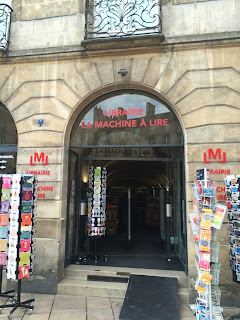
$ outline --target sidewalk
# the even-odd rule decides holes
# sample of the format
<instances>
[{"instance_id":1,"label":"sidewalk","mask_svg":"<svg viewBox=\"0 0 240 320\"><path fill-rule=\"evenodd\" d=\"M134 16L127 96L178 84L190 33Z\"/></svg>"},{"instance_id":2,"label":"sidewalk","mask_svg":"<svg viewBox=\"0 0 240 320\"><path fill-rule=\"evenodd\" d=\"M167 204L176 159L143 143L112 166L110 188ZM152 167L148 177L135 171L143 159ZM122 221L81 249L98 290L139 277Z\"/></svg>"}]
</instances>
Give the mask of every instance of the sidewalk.
<instances>
[{"instance_id":1,"label":"sidewalk","mask_svg":"<svg viewBox=\"0 0 240 320\"><path fill-rule=\"evenodd\" d=\"M71 296L38 294L22 294L22 301L33 297L35 298L34 309L32 315L28 315L26 310L20 308L14 312L12 319L31 320L118 320L120 311L124 299L103 298L95 297ZM196 319L187 305L180 305L180 320L194 320ZM224 311L224 319L228 320L231 315L240 313L240 309L226 308ZM11 308L5 308L0 315L0 319L7 319L10 309ZM1 298L1 304L6 303L8 299Z\"/></svg>"}]
</instances>

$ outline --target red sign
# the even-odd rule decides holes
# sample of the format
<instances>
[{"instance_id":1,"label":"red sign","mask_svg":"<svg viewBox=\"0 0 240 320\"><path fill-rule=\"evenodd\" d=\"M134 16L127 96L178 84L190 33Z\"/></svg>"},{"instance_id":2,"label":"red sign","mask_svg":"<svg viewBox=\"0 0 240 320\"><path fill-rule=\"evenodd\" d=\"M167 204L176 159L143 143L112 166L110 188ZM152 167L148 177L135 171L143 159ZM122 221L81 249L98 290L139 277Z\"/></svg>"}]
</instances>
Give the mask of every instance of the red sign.
<instances>
[{"instance_id":1,"label":"red sign","mask_svg":"<svg viewBox=\"0 0 240 320\"><path fill-rule=\"evenodd\" d=\"M40 155L38 153L34 153L34 156L30 156L30 165L34 166L35 165L38 163L40 163L45 166L46 165L48 165L48 158L47 154L46 157L44 152L41 152Z\"/></svg>"},{"instance_id":2,"label":"red sign","mask_svg":"<svg viewBox=\"0 0 240 320\"><path fill-rule=\"evenodd\" d=\"M205 151L204 156L204 163L210 163L212 162L212 158L216 160L216 159L220 160L217 162L222 163L226 163L226 152L222 152L221 149L216 149L215 153L213 150L214 149L208 149L208 155Z\"/></svg>"},{"instance_id":3,"label":"red sign","mask_svg":"<svg viewBox=\"0 0 240 320\"><path fill-rule=\"evenodd\" d=\"M29 266L27 265L25 266L20 266L19 268L19 272L18 279L29 278Z\"/></svg>"},{"instance_id":4,"label":"red sign","mask_svg":"<svg viewBox=\"0 0 240 320\"><path fill-rule=\"evenodd\" d=\"M210 174L221 174L230 175L230 171L231 173L230 169L210 169Z\"/></svg>"}]
</instances>

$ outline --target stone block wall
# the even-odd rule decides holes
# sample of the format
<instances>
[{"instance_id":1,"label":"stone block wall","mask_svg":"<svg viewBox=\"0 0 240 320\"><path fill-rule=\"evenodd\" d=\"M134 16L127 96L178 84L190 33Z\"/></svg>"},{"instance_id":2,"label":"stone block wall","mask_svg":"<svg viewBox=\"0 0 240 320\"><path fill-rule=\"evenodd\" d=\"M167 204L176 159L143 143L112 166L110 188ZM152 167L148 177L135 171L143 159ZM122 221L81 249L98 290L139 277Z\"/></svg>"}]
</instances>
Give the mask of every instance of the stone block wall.
<instances>
[{"instance_id":1,"label":"stone block wall","mask_svg":"<svg viewBox=\"0 0 240 320\"><path fill-rule=\"evenodd\" d=\"M37 216L36 275L40 275L43 282L53 284L47 290L54 293L56 283L63 278L66 224L68 147L71 128L80 111L96 98L106 93L122 89L134 89L155 94L168 104L176 114L181 124L185 139L186 194L187 206L187 216L192 210L192 197L191 184L195 178L195 170L204 166L203 155L210 148L215 150L219 148L227 154L227 163L221 164L216 161L206 166L212 169L230 169L232 174L240 172L239 110L240 78L240 46L235 43L231 44L222 42L214 44L205 43L194 46L190 44L183 46L164 46L155 48L151 53L143 48L137 51L133 49L98 51L90 54L86 52L76 55L67 54L63 56L30 58L26 57L1 60L0 81L0 99L10 111L16 124L18 132L18 149L17 170L22 173L33 169L30 165L30 158L35 153L48 155L48 169L40 163L33 170L50 170L50 175L39 175L39 187L50 186L54 189L48 192L45 199L39 199ZM62 34L63 18L70 23L65 31L74 34L72 27L78 30L79 22L83 17L82 5L77 5L78 1L64 1L67 8L75 14L69 15L68 9L66 14L57 10L56 1L26 1L19 1L18 11L15 15L12 27L12 36L22 44L14 44L12 39L10 50L22 50L26 48L57 46ZM185 5L195 11L201 6L224 5L228 2L228 9L234 17L240 8L238 1L198 1L194 4L187 1L165 2L165 11L168 7L177 15L176 6L181 11ZM222 263L221 284L227 293L234 285L231 280L231 273L228 263L228 247L226 223L220 232L221 250L220 258ZM188 251L190 284L195 275L195 265L193 257L195 251L188 217ZM47 5L53 4L51 16L42 20L37 18L37 12L30 12L34 7L33 3ZM222 19L227 31L238 30L239 19L230 21ZM216 181L221 187L225 174L212 174L211 179ZM57 34L49 43L40 28ZM124 77L118 74L120 68L128 69L128 74ZM72 40L71 44L80 43L82 35ZM186 27L186 33L190 29L197 33L197 26L190 28ZM38 126L38 119L44 119L43 127ZM169 36L177 35L169 26ZM37 29L42 39L34 37ZM28 13L23 13L25 6ZM174 18L173 13L168 23ZM207 28L204 32L211 32Z\"/></svg>"}]
</instances>

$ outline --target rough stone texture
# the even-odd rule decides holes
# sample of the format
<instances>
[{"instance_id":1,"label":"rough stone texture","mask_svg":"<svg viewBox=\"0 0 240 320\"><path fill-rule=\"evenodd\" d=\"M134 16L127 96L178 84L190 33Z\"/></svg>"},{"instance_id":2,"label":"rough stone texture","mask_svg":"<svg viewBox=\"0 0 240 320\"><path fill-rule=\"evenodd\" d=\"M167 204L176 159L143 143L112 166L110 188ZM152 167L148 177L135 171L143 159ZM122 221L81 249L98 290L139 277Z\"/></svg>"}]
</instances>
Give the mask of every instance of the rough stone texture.
<instances>
[{"instance_id":1,"label":"rough stone texture","mask_svg":"<svg viewBox=\"0 0 240 320\"><path fill-rule=\"evenodd\" d=\"M177 36L191 34L199 34L214 33L225 32L226 30L233 31L239 30L239 21L238 17L240 12L240 7L239 2L233 1L223 0L221 1L207 1L201 2L185 1L185 3L175 1L176 4L182 4L180 5L170 5L163 6L163 32L166 37ZM231 21L227 21L230 14L232 18Z\"/></svg>"},{"instance_id":2,"label":"rough stone texture","mask_svg":"<svg viewBox=\"0 0 240 320\"><path fill-rule=\"evenodd\" d=\"M14 11L13 20L29 20L40 19L43 17L48 18L54 17L76 14L80 12L80 6L83 10L81 3L85 1L71 0L57 0L59 1L53 0L12 0L12 6L15 10Z\"/></svg>"},{"instance_id":3,"label":"rough stone texture","mask_svg":"<svg viewBox=\"0 0 240 320\"><path fill-rule=\"evenodd\" d=\"M12 113L13 113L16 122L22 120L26 115L26 113L28 117L33 116L38 113L40 119L40 114L42 119L44 119L44 117L49 115L53 115L59 118L66 119L68 118L71 112L71 108L59 100L58 100L54 97L38 97L34 98L34 97L28 100L22 104L21 103L21 107L14 109Z\"/></svg>"},{"instance_id":4,"label":"rough stone texture","mask_svg":"<svg viewBox=\"0 0 240 320\"><path fill-rule=\"evenodd\" d=\"M83 61L79 63L76 63L76 67L78 72L81 73L81 76L84 82L89 89L93 91L101 87L101 82L99 77L98 74L96 66L94 62L87 62Z\"/></svg>"},{"instance_id":5,"label":"rough stone texture","mask_svg":"<svg viewBox=\"0 0 240 320\"><path fill-rule=\"evenodd\" d=\"M48 146L52 147L56 146L57 147L62 146L63 136L63 134L59 132L54 132L45 130L45 132L43 131L38 131L23 133L19 136L19 144L18 142L19 147L34 147L35 144L36 146L37 147L44 147Z\"/></svg>"},{"instance_id":6,"label":"rough stone texture","mask_svg":"<svg viewBox=\"0 0 240 320\"><path fill-rule=\"evenodd\" d=\"M52 219L49 218L45 219L37 219L36 223L37 237L40 238L47 238L58 239L59 237L59 231L60 229L59 224L59 220L57 219Z\"/></svg>"},{"instance_id":7,"label":"rough stone texture","mask_svg":"<svg viewBox=\"0 0 240 320\"><path fill-rule=\"evenodd\" d=\"M12 23L11 28L11 43L9 48L11 51L41 48L69 46L76 45L80 44L84 37L84 14L77 14L75 15L63 16L45 19L36 20L18 21Z\"/></svg>"},{"instance_id":8,"label":"rough stone texture","mask_svg":"<svg viewBox=\"0 0 240 320\"><path fill-rule=\"evenodd\" d=\"M114 73L112 60L108 61L103 60L102 62L101 60L96 62L96 66L98 75L103 86L104 85L109 85L114 83Z\"/></svg>"},{"instance_id":9,"label":"rough stone texture","mask_svg":"<svg viewBox=\"0 0 240 320\"><path fill-rule=\"evenodd\" d=\"M204 143L209 143L207 142L211 141L211 143L222 143L224 142L229 143L233 143L235 146L235 143L239 141L238 139L239 135L239 121L240 120L236 119L234 124L215 124L207 126L195 127L187 129L186 128L187 136L187 143L194 143L197 141ZM200 141L199 137L201 137ZM225 133L227 132L228 134Z\"/></svg>"},{"instance_id":10,"label":"rough stone texture","mask_svg":"<svg viewBox=\"0 0 240 320\"><path fill-rule=\"evenodd\" d=\"M59 219L61 216L61 201L43 200L38 200L37 209L37 218L52 219ZM40 186L40 183L39 184Z\"/></svg>"}]
</instances>

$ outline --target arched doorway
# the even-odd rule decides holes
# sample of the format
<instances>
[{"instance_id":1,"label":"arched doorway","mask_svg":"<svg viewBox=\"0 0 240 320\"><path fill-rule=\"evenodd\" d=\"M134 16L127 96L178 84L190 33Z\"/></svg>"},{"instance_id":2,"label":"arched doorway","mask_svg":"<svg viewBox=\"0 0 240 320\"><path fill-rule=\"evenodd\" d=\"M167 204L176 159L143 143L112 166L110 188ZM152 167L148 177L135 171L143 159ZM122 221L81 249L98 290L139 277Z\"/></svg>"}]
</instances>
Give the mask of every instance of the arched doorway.
<instances>
[{"instance_id":1,"label":"arched doorway","mask_svg":"<svg viewBox=\"0 0 240 320\"><path fill-rule=\"evenodd\" d=\"M10 113L4 104L0 102L0 174L11 174L16 173L16 168L17 148L17 132L15 124L13 119Z\"/></svg>"},{"instance_id":2,"label":"arched doorway","mask_svg":"<svg viewBox=\"0 0 240 320\"><path fill-rule=\"evenodd\" d=\"M95 226L99 249L109 256L108 265L134 267L161 268L161 261L171 259L175 268L187 268L187 248L185 210L184 153L184 141L182 129L176 116L169 106L153 95L134 90L121 90L114 93L104 95L91 103L80 113L72 128L70 143L70 155L68 205L65 265L75 261L89 249L89 242L95 235L90 224L91 214L88 208L89 185L90 183L89 168L106 168L107 172L106 195L106 228L104 237L100 237ZM128 216L124 217L122 200L124 189L128 191L131 203L128 207ZM88 216L81 216L80 203L86 203ZM171 206L170 211L165 210L169 202ZM128 248L125 244L130 240L131 244Z\"/></svg>"}]
</instances>

